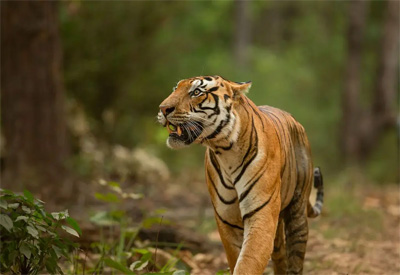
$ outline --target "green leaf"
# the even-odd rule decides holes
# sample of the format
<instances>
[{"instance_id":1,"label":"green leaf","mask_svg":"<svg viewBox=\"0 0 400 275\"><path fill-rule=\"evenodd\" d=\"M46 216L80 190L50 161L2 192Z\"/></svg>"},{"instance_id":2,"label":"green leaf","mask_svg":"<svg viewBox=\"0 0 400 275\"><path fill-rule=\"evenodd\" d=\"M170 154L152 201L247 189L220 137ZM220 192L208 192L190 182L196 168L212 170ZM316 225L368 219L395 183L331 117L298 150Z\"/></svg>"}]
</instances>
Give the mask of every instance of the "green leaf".
<instances>
[{"instance_id":1,"label":"green leaf","mask_svg":"<svg viewBox=\"0 0 400 275\"><path fill-rule=\"evenodd\" d=\"M150 251L146 249L134 248L133 251L137 253L144 254L142 255L150 253Z\"/></svg>"},{"instance_id":2,"label":"green leaf","mask_svg":"<svg viewBox=\"0 0 400 275\"><path fill-rule=\"evenodd\" d=\"M142 258L141 256L141 261L144 262L149 261L151 259L152 255L150 252L146 254L143 254Z\"/></svg>"},{"instance_id":3,"label":"green leaf","mask_svg":"<svg viewBox=\"0 0 400 275\"><path fill-rule=\"evenodd\" d=\"M8 261L12 263L14 263L16 258L18 258L16 257L20 255L19 254L18 250L13 250L13 252L12 250L8 256Z\"/></svg>"},{"instance_id":4,"label":"green leaf","mask_svg":"<svg viewBox=\"0 0 400 275\"><path fill-rule=\"evenodd\" d=\"M70 217L69 216L66 220L69 225L74 229L81 235L82 235L82 232L80 227L79 226L79 225L76 220Z\"/></svg>"},{"instance_id":5,"label":"green leaf","mask_svg":"<svg viewBox=\"0 0 400 275\"><path fill-rule=\"evenodd\" d=\"M187 271L183 270L177 270L173 272L172 275L189 275L189 273Z\"/></svg>"},{"instance_id":6,"label":"green leaf","mask_svg":"<svg viewBox=\"0 0 400 275\"><path fill-rule=\"evenodd\" d=\"M62 250L56 246L54 245L52 245L52 247L57 256L57 258L60 258L63 254Z\"/></svg>"},{"instance_id":7,"label":"green leaf","mask_svg":"<svg viewBox=\"0 0 400 275\"><path fill-rule=\"evenodd\" d=\"M120 184L117 182L113 181L109 181L108 184L110 187L120 187Z\"/></svg>"},{"instance_id":8,"label":"green leaf","mask_svg":"<svg viewBox=\"0 0 400 275\"><path fill-rule=\"evenodd\" d=\"M32 210L26 206L24 205L22 205L22 210L28 214L31 214Z\"/></svg>"},{"instance_id":9,"label":"green leaf","mask_svg":"<svg viewBox=\"0 0 400 275\"><path fill-rule=\"evenodd\" d=\"M18 203L11 203L13 204L8 204L8 208L14 209L18 208L20 204Z\"/></svg>"},{"instance_id":10,"label":"green leaf","mask_svg":"<svg viewBox=\"0 0 400 275\"><path fill-rule=\"evenodd\" d=\"M25 189L23 192L23 193L26 199L27 197L28 201L33 202L34 202L34 195L33 197L32 193Z\"/></svg>"},{"instance_id":11,"label":"green leaf","mask_svg":"<svg viewBox=\"0 0 400 275\"><path fill-rule=\"evenodd\" d=\"M6 230L10 232L10 231L13 227L13 222L10 217L6 216L8 215L0 214L0 225L2 225Z\"/></svg>"},{"instance_id":12,"label":"green leaf","mask_svg":"<svg viewBox=\"0 0 400 275\"><path fill-rule=\"evenodd\" d=\"M15 196L14 192L10 191L12 190L5 189L1 189L1 191L2 193L10 195Z\"/></svg>"},{"instance_id":13,"label":"green leaf","mask_svg":"<svg viewBox=\"0 0 400 275\"><path fill-rule=\"evenodd\" d=\"M28 224L27 229L28 233L35 238L38 238L38 232L33 226L29 225Z\"/></svg>"},{"instance_id":14,"label":"green leaf","mask_svg":"<svg viewBox=\"0 0 400 275\"><path fill-rule=\"evenodd\" d=\"M28 259L30 259L31 255L32 254L30 249L29 246L24 243L21 243L23 244L19 247L21 248L19 249L22 254Z\"/></svg>"},{"instance_id":15,"label":"green leaf","mask_svg":"<svg viewBox=\"0 0 400 275\"><path fill-rule=\"evenodd\" d=\"M142 226L145 228L149 228L153 226L155 224L159 225L160 223L164 224L168 224L171 222L165 219L162 219L162 217L149 217L145 219L144 219L142 223Z\"/></svg>"},{"instance_id":16,"label":"green leaf","mask_svg":"<svg viewBox=\"0 0 400 275\"><path fill-rule=\"evenodd\" d=\"M21 220L26 221L29 219L27 216L18 216L15 221L16 222Z\"/></svg>"},{"instance_id":17,"label":"green leaf","mask_svg":"<svg viewBox=\"0 0 400 275\"><path fill-rule=\"evenodd\" d=\"M54 219L58 220L62 220L68 218L69 216L68 210L64 210L66 211L56 212L52 212L51 214Z\"/></svg>"},{"instance_id":18,"label":"green leaf","mask_svg":"<svg viewBox=\"0 0 400 275\"><path fill-rule=\"evenodd\" d=\"M107 212L103 211L99 211L101 212L98 212L94 215L90 217L90 221L98 225L104 226L115 225L119 223L117 222L110 217Z\"/></svg>"},{"instance_id":19,"label":"green leaf","mask_svg":"<svg viewBox=\"0 0 400 275\"><path fill-rule=\"evenodd\" d=\"M8 206L7 202L5 200L1 199L0 202L0 207L7 210Z\"/></svg>"},{"instance_id":20,"label":"green leaf","mask_svg":"<svg viewBox=\"0 0 400 275\"><path fill-rule=\"evenodd\" d=\"M141 275L171 275L173 274L172 270L171 272L148 272Z\"/></svg>"},{"instance_id":21,"label":"green leaf","mask_svg":"<svg viewBox=\"0 0 400 275\"><path fill-rule=\"evenodd\" d=\"M46 269L50 274L57 274L57 264L56 260L52 257L48 257L45 263Z\"/></svg>"},{"instance_id":22,"label":"green leaf","mask_svg":"<svg viewBox=\"0 0 400 275\"><path fill-rule=\"evenodd\" d=\"M220 270L215 274L218 275L229 275L230 274L229 270Z\"/></svg>"},{"instance_id":23,"label":"green leaf","mask_svg":"<svg viewBox=\"0 0 400 275\"><path fill-rule=\"evenodd\" d=\"M112 193L103 194L99 193L95 193L95 198L102 201L107 202L116 203L120 202L118 196Z\"/></svg>"},{"instance_id":24,"label":"green leaf","mask_svg":"<svg viewBox=\"0 0 400 275\"><path fill-rule=\"evenodd\" d=\"M149 261L141 262L143 261L136 261L132 263L129 268L132 271L140 271L142 270L148 265Z\"/></svg>"},{"instance_id":25,"label":"green leaf","mask_svg":"<svg viewBox=\"0 0 400 275\"><path fill-rule=\"evenodd\" d=\"M38 225L36 225L36 228L43 232L47 232L47 229L42 226Z\"/></svg>"},{"instance_id":26,"label":"green leaf","mask_svg":"<svg viewBox=\"0 0 400 275\"><path fill-rule=\"evenodd\" d=\"M109 258L105 258L107 259L104 259L105 264L110 267L120 271L124 273L125 274L135 274L128 268L120 263L113 260Z\"/></svg>"},{"instance_id":27,"label":"green leaf","mask_svg":"<svg viewBox=\"0 0 400 275\"><path fill-rule=\"evenodd\" d=\"M122 194L123 198L129 198L135 200L140 199L144 197L144 195L139 193L124 193Z\"/></svg>"},{"instance_id":28,"label":"green leaf","mask_svg":"<svg viewBox=\"0 0 400 275\"><path fill-rule=\"evenodd\" d=\"M79 234L74 229L67 226L62 225L61 228L63 229L68 233L77 237L79 237Z\"/></svg>"}]
</instances>

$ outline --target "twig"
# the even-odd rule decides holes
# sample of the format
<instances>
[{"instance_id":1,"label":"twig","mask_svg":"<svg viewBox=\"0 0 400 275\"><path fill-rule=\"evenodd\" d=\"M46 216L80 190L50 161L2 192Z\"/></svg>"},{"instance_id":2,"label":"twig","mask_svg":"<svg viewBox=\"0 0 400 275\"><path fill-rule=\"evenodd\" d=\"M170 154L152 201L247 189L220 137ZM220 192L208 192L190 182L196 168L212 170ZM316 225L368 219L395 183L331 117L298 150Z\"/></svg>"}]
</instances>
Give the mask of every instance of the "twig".
<instances>
[{"instance_id":1,"label":"twig","mask_svg":"<svg viewBox=\"0 0 400 275\"><path fill-rule=\"evenodd\" d=\"M85 271L87 258L87 251L85 251L85 256L83 264L82 263L82 268L83 270L82 269L83 275L85 275Z\"/></svg>"},{"instance_id":2,"label":"twig","mask_svg":"<svg viewBox=\"0 0 400 275\"><path fill-rule=\"evenodd\" d=\"M161 216L161 220L160 220L158 232L157 231L156 243L154 259L154 264L153 271L155 271L154 269L156 268L157 256L158 242L160 230L163 218L163 216Z\"/></svg>"}]
</instances>

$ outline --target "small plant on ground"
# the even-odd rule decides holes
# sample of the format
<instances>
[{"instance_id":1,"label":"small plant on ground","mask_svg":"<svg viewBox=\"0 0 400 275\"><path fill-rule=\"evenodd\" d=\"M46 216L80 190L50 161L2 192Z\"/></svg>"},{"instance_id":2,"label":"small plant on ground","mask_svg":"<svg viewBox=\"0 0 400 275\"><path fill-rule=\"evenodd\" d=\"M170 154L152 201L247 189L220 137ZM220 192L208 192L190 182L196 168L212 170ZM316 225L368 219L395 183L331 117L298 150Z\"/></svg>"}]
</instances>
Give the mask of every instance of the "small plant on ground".
<instances>
[{"instance_id":1,"label":"small plant on ground","mask_svg":"<svg viewBox=\"0 0 400 275\"><path fill-rule=\"evenodd\" d=\"M103 187L104 193L96 193L95 197L107 205L107 210L94 213L91 217L90 221L100 227L102 239L98 242L92 244L92 248L100 254L99 260L90 272L96 274L103 274L106 268L110 268L119 274L167 274L182 275L189 273L183 270L177 270L177 260L174 254L169 261L163 266L159 266L156 262L157 248L157 240L155 249L144 242L137 241L137 236L141 228L148 228L153 225L168 224L169 222L160 217L163 211L158 210L153 213L145 213L145 216L141 222L134 223L127 212L126 205L129 205L129 200L136 200L142 198L141 194L125 192L117 182L100 180L99 184ZM108 239L106 233L109 233L110 237ZM179 251L179 245L177 251Z\"/></svg>"},{"instance_id":2,"label":"small plant on ground","mask_svg":"<svg viewBox=\"0 0 400 275\"><path fill-rule=\"evenodd\" d=\"M27 274L36 274L43 272L53 274L64 274L59 264L61 258L70 259L69 252L77 246L74 243L60 235L58 231L63 230L68 233L77 237L82 233L77 222L69 216L68 210L60 212L47 213L44 209L44 202L34 198L32 194L28 191L24 191L24 195L19 195L7 190L0 190L0 230L1 237L0 248L0 273Z\"/></svg>"}]
</instances>

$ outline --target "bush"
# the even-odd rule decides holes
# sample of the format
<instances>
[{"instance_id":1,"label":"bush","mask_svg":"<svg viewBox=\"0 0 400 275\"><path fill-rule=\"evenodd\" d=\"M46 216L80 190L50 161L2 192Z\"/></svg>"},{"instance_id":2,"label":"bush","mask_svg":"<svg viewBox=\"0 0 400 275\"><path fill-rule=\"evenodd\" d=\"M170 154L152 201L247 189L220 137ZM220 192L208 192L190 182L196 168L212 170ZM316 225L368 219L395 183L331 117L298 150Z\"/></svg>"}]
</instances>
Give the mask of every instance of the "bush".
<instances>
[{"instance_id":1,"label":"bush","mask_svg":"<svg viewBox=\"0 0 400 275\"><path fill-rule=\"evenodd\" d=\"M18 195L8 190L1 190L0 201L0 231L1 235L0 254L0 259L1 263L0 268L1 273L37 274L40 272L46 272L52 274L63 274L59 264L61 258L70 259L69 255L69 251L75 248L76 244L67 239L60 236L58 232L61 229L68 233L77 237L82 233L77 222L69 216L68 210L60 212L46 213L43 206L44 202L34 198L32 194L28 191L24 191L24 195ZM65 225L67 222L71 227Z\"/></svg>"}]
</instances>

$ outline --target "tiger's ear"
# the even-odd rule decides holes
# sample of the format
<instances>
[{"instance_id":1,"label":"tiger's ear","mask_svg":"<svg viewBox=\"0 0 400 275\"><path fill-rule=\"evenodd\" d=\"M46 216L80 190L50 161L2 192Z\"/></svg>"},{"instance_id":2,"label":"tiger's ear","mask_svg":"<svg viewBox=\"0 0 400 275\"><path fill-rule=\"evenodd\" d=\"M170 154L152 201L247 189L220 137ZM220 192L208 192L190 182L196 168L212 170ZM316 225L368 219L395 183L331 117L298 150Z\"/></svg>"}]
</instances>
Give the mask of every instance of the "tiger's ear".
<instances>
[{"instance_id":1,"label":"tiger's ear","mask_svg":"<svg viewBox=\"0 0 400 275\"><path fill-rule=\"evenodd\" d=\"M234 99L238 99L243 95L249 92L250 87L251 89L252 82L250 81L246 82L230 82L233 93L233 97Z\"/></svg>"}]
</instances>

